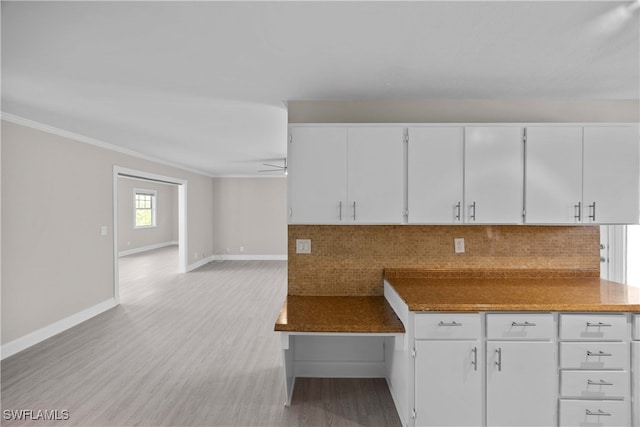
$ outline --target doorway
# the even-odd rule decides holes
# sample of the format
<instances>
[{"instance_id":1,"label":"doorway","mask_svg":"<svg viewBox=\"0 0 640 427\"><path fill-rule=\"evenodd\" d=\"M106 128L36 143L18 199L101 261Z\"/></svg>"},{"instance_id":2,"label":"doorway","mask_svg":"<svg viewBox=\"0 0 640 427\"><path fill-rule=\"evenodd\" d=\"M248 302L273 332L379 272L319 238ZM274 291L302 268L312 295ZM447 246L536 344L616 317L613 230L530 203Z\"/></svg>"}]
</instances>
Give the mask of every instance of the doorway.
<instances>
[{"instance_id":1,"label":"doorway","mask_svg":"<svg viewBox=\"0 0 640 427\"><path fill-rule=\"evenodd\" d=\"M113 214L114 220L114 297L116 304L120 303L120 283L119 259L121 252L127 253L127 242L121 242L120 227L132 227L137 222L140 228L149 227L153 224L155 211L145 212L145 208L137 210L137 206L150 208L154 205L151 201L155 195L154 190L150 189L152 183L173 186L177 189L177 233L178 273L186 273L187 259L187 226L186 222L187 190L187 181L180 179L117 166L114 166L113 175L113 202L114 210ZM119 180L124 178L138 182L140 188L130 193L131 201L135 201L134 196L140 199L137 204L132 204L128 224L120 224L120 204L123 199L119 193ZM137 220L133 217L143 215ZM153 245L146 247L153 250ZM135 253L132 249L129 253Z\"/></svg>"}]
</instances>

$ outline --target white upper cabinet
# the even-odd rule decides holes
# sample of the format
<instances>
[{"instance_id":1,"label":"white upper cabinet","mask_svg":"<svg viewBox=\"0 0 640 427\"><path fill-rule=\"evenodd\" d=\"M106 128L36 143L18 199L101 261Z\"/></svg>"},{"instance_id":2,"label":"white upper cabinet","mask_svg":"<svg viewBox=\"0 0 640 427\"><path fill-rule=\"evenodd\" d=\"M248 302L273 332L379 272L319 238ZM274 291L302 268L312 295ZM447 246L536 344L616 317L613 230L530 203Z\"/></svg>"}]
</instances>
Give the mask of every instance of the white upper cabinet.
<instances>
[{"instance_id":1,"label":"white upper cabinet","mask_svg":"<svg viewBox=\"0 0 640 427\"><path fill-rule=\"evenodd\" d=\"M313 127L302 126L289 129L291 137L288 154L289 224L311 224L402 223L404 218L404 182L403 127L368 127L356 128L323 126Z\"/></svg>"},{"instance_id":2,"label":"white upper cabinet","mask_svg":"<svg viewBox=\"0 0 640 427\"><path fill-rule=\"evenodd\" d=\"M404 219L404 160L403 149L404 127L361 127L363 128L348 128L348 197L349 201L348 212L348 221L354 223L375 223L379 224L390 223L394 224L402 223Z\"/></svg>"},{"instance_id":3,"label":"white upper cabinet","mask_svg":"<svg viewBox=\"0 0 640 427\"><path fill-rule=\"evenodd\" d=\"M582 201L582 127L578 126L561 127L527 127L525 195L526 222L538 224L569 224L580 223L582 216L585 211Z\"/></svg>"},{"instance_id":4,"label":"white upper cabinet","mask_svg":"<svg viewBox=\"0 0 640 427\"><path fill-rule=\"evenodd\" d=\"M463 222L463 154L464 131L462 127L417 127L408 129L409 140L408 145L408 223L436 224L458 224Z\"/></svg>"},{"instance_id":5,"label":"white upper cabinet","mask_svg":"<svg viewBox=\"0 0 640 427\"><path fill-rule=\"evenodd\" d=\"M521 223L523 219L523 128L518 126L508 126L474 126L465 128L465 174L464 178L465 198L465 222L480 224L512 224Z\"/></svg>"},{"instance_id":6,"label":"white upper cabinet","mask_svg":"<svg viewBox=\"0 0 640 427\"><path fill-rule=\"evenodd\" d=\"M347 212L347 190L346 186L347 172L347 128L341 127L295 127L290 130L291 137L288 149L288 174L287 178L289 191L289 222L301 224L337 224L346 222Z\"/></svg>"},{"instance_id":7,"label":"white upper cabinet","mask_svg":"<svg viewBox=\"0 0 640 427\"><path fill-rule=\"evenodd\" d=\"M584 130L584 164L583 201L584 205L583 222L590 223L613 224L623 224L638 223L639 219L640 176L639 165L639 143L638 128L634 126L586 126Z\"/></svg>"}]
</instances>

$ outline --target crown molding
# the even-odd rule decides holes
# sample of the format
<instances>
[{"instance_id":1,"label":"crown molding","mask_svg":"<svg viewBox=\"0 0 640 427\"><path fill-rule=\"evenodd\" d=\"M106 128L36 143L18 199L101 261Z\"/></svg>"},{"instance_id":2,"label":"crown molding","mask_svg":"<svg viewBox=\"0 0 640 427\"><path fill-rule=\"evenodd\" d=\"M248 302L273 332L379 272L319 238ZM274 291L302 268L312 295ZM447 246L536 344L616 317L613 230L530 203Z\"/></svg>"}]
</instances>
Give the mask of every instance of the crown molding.
<instances>
[{"instance_id":1,"label":"crown molding","mask_svg":"<svg viewBox=\"0 0 640 427\"><path fill-rule=\"evenodd\" d=\"M112 151L171 167L185 171L213 178L218 176L212 174L160 159L109 143L90 137L85 136L48 125L8 113L4 112L0 112L0 118L5 121L66 138L79 142L95 146Z\"/></svg>"}]
</instances>

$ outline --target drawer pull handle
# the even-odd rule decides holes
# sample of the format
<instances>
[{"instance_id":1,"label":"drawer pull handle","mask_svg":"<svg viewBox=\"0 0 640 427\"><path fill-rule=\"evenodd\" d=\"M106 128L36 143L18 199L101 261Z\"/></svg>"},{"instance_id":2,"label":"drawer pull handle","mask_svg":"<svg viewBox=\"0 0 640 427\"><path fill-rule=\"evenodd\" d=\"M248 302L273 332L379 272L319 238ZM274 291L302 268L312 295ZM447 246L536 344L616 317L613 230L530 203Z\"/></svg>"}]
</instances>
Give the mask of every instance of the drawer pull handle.
<instances>
[{"instance_id":1,"label":"drawer pull handle","mask_svg":"<svg viewBox=\"0 0 640 427\"><path fill-rule=\"evenodd\" d=\"M495 363L495 364L498 368L498 371L501 372L502 370L502 352L501 348L497 348L495 351L496 354L497 352L497 359L498 359Z\"/></svg>"},{"instance_id":2,"label":"drawer pull handle","mask_svg":"<svg viewBox=\"0 0 640 427\"><path fill-rule=\"evenodd\" d=\"M473 358L472 364L474 368L474 372L478 370L477 347L472 348Z\"/></svg>"},{"instance_id":3,"label":"drawer pull handle","mask_svg":"<svg viewBox=\"0 0 640 427\"><path fill-rule=\"evenodd\" d=\"M450 322L446 322L440 321L438 324L438 326L462 326L462 324L455 321Z\"/></svg>"},{"instance_id":4,"label":"drawer pull handle","mask_svg":"<svg viewBox=\"0 0 640 427\"><path fill-rule=\"evenodd\" d=\"M587 380L587 384L590 385L603 385L612 386L615 384L601 380L597 381Z\"/></svg>"},{"instance_id":5,"label":"drawer pull handle","mask_svg":"<svg viewBox=\"0 0 640 427\"><path fill-rule=\"evenodd\" d=\"M601 322L595 323L587 322L586 325L588 327L610 327L613 325L605 323Z\"/></svg>"},{"instance_id":6,"label":"drawer pull handle","mask_svg":"<svg viewBox=\"0 0 640 427\"><path fill-rule=\"evenodd\" d=\"M587 351L587 356L597 356L595 357L604 356L612 356L612 354L610 353L606 353L602 351L599 351L596 353L589 351Z\"/></svg>"},{"instance_id":7,"label":"drawer pull handle","mask_svg":"<svg viewBox=\"0 0 640 427\"><path fill-rule=\"evenodd\" d=\"M531 323L527 321L523 322L525 323L512 322L512 327L521 327L536 326L536 324L535 323Z\"/></svg>"},{"instance_id":8,"label":"drawer pull handle","mask_svg":"<svg viewBox=\"0 0 640 427\"><path fill-rule=\"evenodd\" d=\"M586 415L591 416L611 416L611 413L608 413L603 411L599 409L595 412L593 412L588 409L586 409Z\"/></svg>"}]
</instances>

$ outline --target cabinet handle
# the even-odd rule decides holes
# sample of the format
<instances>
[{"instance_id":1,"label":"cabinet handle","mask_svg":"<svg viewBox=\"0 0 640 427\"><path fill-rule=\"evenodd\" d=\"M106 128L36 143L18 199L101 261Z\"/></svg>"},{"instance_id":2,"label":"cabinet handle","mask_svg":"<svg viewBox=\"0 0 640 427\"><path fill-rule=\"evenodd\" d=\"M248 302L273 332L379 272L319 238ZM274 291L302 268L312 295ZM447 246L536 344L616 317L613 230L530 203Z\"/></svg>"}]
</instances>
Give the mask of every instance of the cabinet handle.
<instances>
[{"instance_id":1,"label":"cabinet handle","mask_svg":"<svg viewBox=\"0 0 640 427\"><path fill-rule=\"evenodd\" d=\"M589 416L611 416L611 413L608 413L603 411L599 409L595 412L593 412L588 409L586 409L586 415Z\"/></svg>"},{"instance_id":2,"label":"cabinet handle","mask_svg":"<svg viewBox=\"0 0 640 427\"><path fill-rule=\"evenodd\" d=\"M577 209L577 214L573 216L579 223L581 220L581 202L577 202L579 203L577 205L573 205L575 206L573 207Z\"/></svg>"},{"instance_id":3,"label":"cabinet handle","mask_svg":"<svg viewBox=\"0 0 640 427\"><path fill-rule=\"evenodd\" d=\"M610 327L613 325L606 323L600 322L596 323L586 322L586 326L589 327Z\"/></svg>"},{"instance_id":4,"label":"cabinet handle","mask_svg":"<svg viewBox=\"0 0 640 427\"><path fill-rule=\"evenodd\" d=\"M446 322L440 321L438 324L438 326L462 326L462 324L455 321L450 322Z\"/></svg>"},{"instance_id":5,"label":"cabinet handle","mask_svg":"<svg viewBox=\"0 0 640 427\"><path fill-rule=\"evenodd\" d=\"M594 221L596 220L596 202L594 201L592 205L589 205L590 210L591 208L591 213L588 217Z\"/></svg>"},{"instance_id":6,"label":"cabinet handle","mask_svg":"<svg viewBox=\"0 0 640 427\"><path fill-rule=\"evenodd\" d=\"M455 219L459 222L461 218L461 202L458 202L456 205L456 214Z\"/></svg>"},{"instance_id":7,"label":"cabinet handle","mask_svg":"<svg viewBox=\"0 0 640 427\"><path fill-rule=\"evenodd\" d=\"M339 220L342 221L342 201L340 201L339 204Z\"/></svg>"},{"instance_id":8,"label":"cabinet handle","mask_svg":"<svg viewBox=\"0 0 640 427\"><path fill-rule=\"evenodd\" d=\"M521 327L536 326L536 324L535 323L531 323L527 321L523 322L525 323L512 322L512 327Z\"/></svg>"},{"instance_id":9,"label":"cabinet handle","mask_svg":"<svg viewBox=\"0 0 640 427\"><path fill-rule=\"evenodd\" d=\"M474 347L472 350L473 356L473 360L471 364L472 364L474 368L474 372L478 370L478 360L477 351L477 347Z\"/></svg>"},{"instance_id":10,"label":"cabinet handle","mask_svg":"<svg viewBox=\"0 0 640 427\"><path fill-rule=\"evenodd\" d=\"M610 353L606 353L602 351L599 351L596 353L590 351L586 351L588 352L586 353L588 357L591 356L599 357L602 356L612 356L612 354Z\"/></svg>"},{"instance_id":11,"label":"cabinet handle","mask_svg":"<svg viewBox=\"0 0 640 427\"><path fill-rule=\"evenodd\" d=\"M356 221L356 203L354 200L353 205L353 220Z\"/></svg>"},{"instance_id":12,"label":"cabinet handle","mask_svg":"<svg viewBox=\"0 0 640 427\"><path fill-rule=\"evenodd\" d=\"M476 202L474 201L470 206L470 219L474 221L476 220Z\"/></svg>"},{"instance_id":13,"label":"cabinet handle","mask_svg":"<svg viewBox=\"0 0 640 427\"><path fill-rule=\"evenodd\" d=\"M587 385L601 385L612 386L615 384L602 380L602 379L596 382L589 379L587 381Z\"/></svg>"},{"instance_id":14,"label":"cabinet handle","mask_svg":"<svg viewBox=\"0 0 640 427\"><path fill-rule=\"evenodd\" d=\"M495 363L495 364L498 368L498 371L501 372L502 366L502 352L501 348L497 348L495 351L497 354L498 359Z\"/></svg>"}]
</instances>

